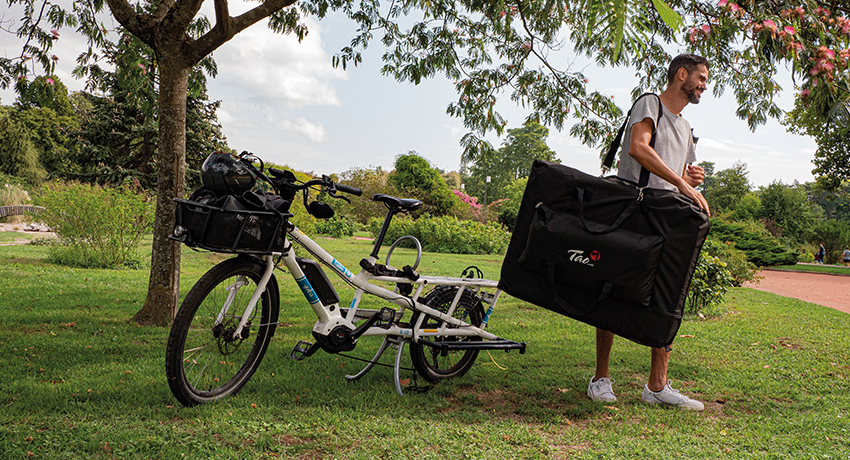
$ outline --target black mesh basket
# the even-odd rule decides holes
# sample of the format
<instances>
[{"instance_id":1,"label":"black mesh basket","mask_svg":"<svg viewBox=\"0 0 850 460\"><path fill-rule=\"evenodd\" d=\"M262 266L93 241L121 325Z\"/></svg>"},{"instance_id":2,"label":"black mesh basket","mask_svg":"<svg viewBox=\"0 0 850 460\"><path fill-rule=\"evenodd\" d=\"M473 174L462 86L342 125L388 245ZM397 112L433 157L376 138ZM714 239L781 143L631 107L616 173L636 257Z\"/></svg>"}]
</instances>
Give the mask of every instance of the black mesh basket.
<instances>
[{"instance_id":1,"label":"black mesh basket","mask_svg":"<svg viewBox=\"0 0 850 460\"><path fill-rule=\"evenodd\" d=\"M293 214L264 211L229 210L184 199L174 199L177 204L175 231L169 238L183 243L191 247L197 247L216 252L235 253L268 254L282 251L287 220Z\"/></svg>"}]
</instances>

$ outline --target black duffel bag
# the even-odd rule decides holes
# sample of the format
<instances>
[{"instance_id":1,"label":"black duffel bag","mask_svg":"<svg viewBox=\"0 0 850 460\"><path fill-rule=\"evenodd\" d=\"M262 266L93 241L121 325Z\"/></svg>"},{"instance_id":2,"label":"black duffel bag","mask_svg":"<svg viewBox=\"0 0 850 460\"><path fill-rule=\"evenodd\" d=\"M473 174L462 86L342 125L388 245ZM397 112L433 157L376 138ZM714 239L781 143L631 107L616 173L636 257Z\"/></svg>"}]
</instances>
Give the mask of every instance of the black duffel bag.
<instances>
[{"instance_id":1,"label":"black duffel bag","mask_svg":"<svg viewBox=\"0 0 850 460\"><path fill-rule=\"evenodd\" d=\"M499 287L510 295L651 347L665 347L672 343L681 323L683 308L691 278L709 227L709 217L690 199L676 192L645 188L616 177L598 178L559 164L539 160L534 162L502 269Z\"/></svg>"}]
</instances>

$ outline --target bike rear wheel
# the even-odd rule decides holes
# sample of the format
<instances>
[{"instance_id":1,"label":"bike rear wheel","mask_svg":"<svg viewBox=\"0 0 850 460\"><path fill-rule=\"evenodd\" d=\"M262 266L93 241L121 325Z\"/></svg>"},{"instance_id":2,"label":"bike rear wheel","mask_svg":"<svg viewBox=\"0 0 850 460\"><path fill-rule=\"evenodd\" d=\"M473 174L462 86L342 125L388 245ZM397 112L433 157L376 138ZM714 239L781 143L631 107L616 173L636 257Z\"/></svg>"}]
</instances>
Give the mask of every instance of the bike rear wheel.
<instances>
[{"instance_id":1,"label":"bike rear wheel","mask_svg":"<svg viewBox=\"0 0 850 460\"><path fill-rule=\"evenodd\" d=\"M173 322L166 349L166 374L171 391L182 404L189 406L212 401L237 393L247 382L259 366L275 330L278 316L279 296L275 277L270 279L240 336L234 337L234 332L254 293L266 267L262 260L251 256L241 256L220 263L203 275L186 296Z\"/></svg>"},{"instance_id":2,"label":"bike rear wheel","mask_svg":"<svg viewBox=\"0 0 850 460\"><path fill-rule=\"evenodd\" d=\"M449 351L445 356L438 350L427 345L416 343L411 343L410 350L412 360L415 370L428 381L434 383L444 379L463 376L473 365L478 355L479 350L463 350ZM483 320L483 306L480 300L471 290L465 288L452 316L472 325L480 327ZM459 288L455 286L438 286L427 295L421 302L446 314ZM444 321L426 315L422 325L422 329L436 329L444 325ZM482 337L472 336L434 337L433 341L480 341ZM415 324L423 313L415 312L411 320L411 324Z\"/></svg>"}]
</instances>

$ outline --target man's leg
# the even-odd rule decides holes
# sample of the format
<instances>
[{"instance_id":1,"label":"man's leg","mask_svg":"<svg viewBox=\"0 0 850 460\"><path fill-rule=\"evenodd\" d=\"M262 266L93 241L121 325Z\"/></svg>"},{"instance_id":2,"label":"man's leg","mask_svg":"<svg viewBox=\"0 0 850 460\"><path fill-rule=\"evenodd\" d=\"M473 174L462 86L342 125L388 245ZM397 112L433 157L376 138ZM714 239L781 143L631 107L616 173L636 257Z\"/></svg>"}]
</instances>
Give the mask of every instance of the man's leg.
<instances>
[{"instance_id":1,"label":"man's leg","mask_svg":"<svg viewBox=\"0 0 850 460\"><path fill-rule=\"evenodd\" d=\"M609 359L614 337L613 333L596 328L596 371L594 376L589 383L587 393L590 398L595 401L610 402L616 401L616 397L613 392L612 385L614 381L610 379L609 372Z\"/></svg>"},{"instance_id":2,"label":"man's leg","mask_svg":"<svg viewBox=\"0 0 850 460\"><path fill-rule=\"evenodd\" d=\"M644 388L642 398L645 401L652 404L661 404L675 406L687 410L701 411L705 408L701 402L691 399L681 394L670 386L667 379L667 372L670 352L663 348L651 348L651 367L650 371L649 382Z\"/></svg>"},{"instance_id":3,"label":"man's leg","mask_svg":"<svg viewBox=\"0 0 850 460\"><path fill-rule=\"evenodd\" d=\"M609 373L609 359L613 344L614 334L608 331L597 328L596 331L596 370L593 380L595 381L601 378L610 378Z\"/></svg>"},{"instance_id":4,"label":"man's leg","mask_svg":"<svg viewBox=\"0 0 850 460\"><path fill-rule=\"evenodd\" d=\"M667 372L670 352L667 351L663 348L651 348L651 366L648 387L649 385L650 390L657 392L662 390L667 383Z\"/></svg>"}]
</instances>

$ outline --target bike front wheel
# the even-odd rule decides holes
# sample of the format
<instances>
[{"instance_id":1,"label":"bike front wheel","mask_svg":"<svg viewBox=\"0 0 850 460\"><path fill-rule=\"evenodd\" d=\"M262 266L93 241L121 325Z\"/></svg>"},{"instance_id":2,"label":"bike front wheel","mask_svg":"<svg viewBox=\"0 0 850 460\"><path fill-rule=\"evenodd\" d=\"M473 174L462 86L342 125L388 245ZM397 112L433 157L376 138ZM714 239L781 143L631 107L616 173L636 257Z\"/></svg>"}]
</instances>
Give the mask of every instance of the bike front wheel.
<instances>
[{"instance_id":1,"label":"bike front wheel","mask_svg":"<svg viewBox=\"0 0 850 460\"><path fill-rule=\"evenodd\" d=\"M258 367L266 351L277 324L279 295L275 278L270 279L257 304L239 335L235 332L265 270L265 263L255 257L240 256L220 263L203 275L186 296L174 320L168 339L166 354L166 374L171 391L182 404L189 406L212 401L237 393L247 382Z\"/></svg>"},{"instance_id":2,"label":"bike front wheel","mask_svg":"<svg viewBox=\"0 0 850 460\"><path fill-rule=\"evenodd\" d=\"M444 379L463 376L473 365L480 351L471 349L448 351L445 355L440 351L427 345L416 343L411 343L410 348L412 362L416 371L428 381L434 383ZM452 316L474 326L480 327L483 320L483 306L479 298L470 289L464 288L464 290ZM443 313L447 313L459 288L452 286L437 286L421 302ZM420 329L437 329L444 325L443 321L426 315ZM436 337L434 341L480 341L481 337L474 336ZM419 316L424 314L416 311L411 320L411 324L416 324Z\"/></svg>"}]
</instances>

